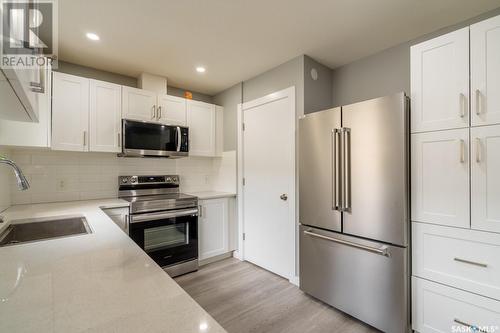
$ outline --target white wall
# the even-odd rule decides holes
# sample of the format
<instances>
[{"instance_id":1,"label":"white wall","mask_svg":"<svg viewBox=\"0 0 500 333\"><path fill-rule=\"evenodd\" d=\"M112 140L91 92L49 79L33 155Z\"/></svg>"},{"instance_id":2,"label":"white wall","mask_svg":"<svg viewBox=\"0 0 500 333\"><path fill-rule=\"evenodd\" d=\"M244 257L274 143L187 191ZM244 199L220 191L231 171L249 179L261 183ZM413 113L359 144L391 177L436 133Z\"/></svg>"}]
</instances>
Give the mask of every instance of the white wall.
<instances>
[{"instance_id":1,"label":"white wall","mask_svg":"<svg viewBox=\"0 0 500 333\"><path fill-rule=\"evenodd\" d=\"M110 198L117 196L117 183L119 175L179 174L181 182L181 191L186 192L209 191L214 190L223 191L224 189L216 187L225 183L224 178L231 179L236 178L235 161L233 166L225 162L221 164L222 158L210 158L192 157L174 160L170 159L142 158L118 158L116 154L67 152L32 150L15 150L9 155L21 168L32 185L28 191L18 191L16 185L15 178L12 176L2 182L6 184L5 189L10 190L10 201L14 204L20 204ZM4 199L4 206L8 204L9 200ZM228 176L224 176L227 172Z\"/></svg>"},{"instance_id":2,"label":"white wall","mask_svg":"<svg viewBox=\"0 0 500 333\"><path fill-rule=\"evenodd\" d=\"M4 164L0 164L0 212L6 209L11 205L10 186L11 181L15 181L14 173L10 166ZM0 154L6 157L10 157L10 152L6 149L0 147ZM17 191L17 186L16 189Z\"/></svg>"}]
</instances>

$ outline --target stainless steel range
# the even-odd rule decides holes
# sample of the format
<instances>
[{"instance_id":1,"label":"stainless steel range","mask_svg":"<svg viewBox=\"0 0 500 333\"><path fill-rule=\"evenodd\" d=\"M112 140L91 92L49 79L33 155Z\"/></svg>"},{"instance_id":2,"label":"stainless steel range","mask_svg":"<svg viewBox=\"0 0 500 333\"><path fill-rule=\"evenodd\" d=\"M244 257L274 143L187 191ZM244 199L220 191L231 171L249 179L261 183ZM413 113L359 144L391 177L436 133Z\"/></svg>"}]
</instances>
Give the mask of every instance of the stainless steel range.
<instances>
[{"instance_id":1,"label":"stainless steel range","mask_svg":"<svg viewBox=\"0 0 500 333\"><path fill-rule=\"evenodd\" d=\"M119 197L130 202L130 213L128 221L128 234L137 244L171 276L178 276L198 269L198 197L179 193L179 175L163 175L161 176L119 176Z\"/></svg>"}]
</instances>

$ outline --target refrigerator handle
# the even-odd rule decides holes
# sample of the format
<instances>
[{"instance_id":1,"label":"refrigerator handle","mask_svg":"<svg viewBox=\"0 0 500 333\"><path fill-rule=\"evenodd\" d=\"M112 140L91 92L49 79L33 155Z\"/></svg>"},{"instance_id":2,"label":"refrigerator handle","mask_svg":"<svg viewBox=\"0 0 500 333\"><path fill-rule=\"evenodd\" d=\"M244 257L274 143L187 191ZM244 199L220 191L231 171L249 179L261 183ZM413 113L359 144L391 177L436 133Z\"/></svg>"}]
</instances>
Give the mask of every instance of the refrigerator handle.
<instances>
[{"instance_id":1,"label":"refrigerator handle","mask_svg":"<svg viewBox=\"0 0 500 333\"><path fill-rule=\"evenodd\" d=\"M342 211L351 211L351 128L342 128L342 191L343 192L342 199Z\"/></svg>"},{"instance_id":2,"label":"refrigerator handle","mask_svg":"<svg viewBox=\"0 0 500 333\"><path fill-rule=\"evenodd\" d=\"M340 163L339 165L340 157L340 148L339 150L340 144L340 129L333 129L331 133L332 137L332 150L331 148L332 156L332 209L341 211L340 196Z\"/></svg>"}]
</instances>

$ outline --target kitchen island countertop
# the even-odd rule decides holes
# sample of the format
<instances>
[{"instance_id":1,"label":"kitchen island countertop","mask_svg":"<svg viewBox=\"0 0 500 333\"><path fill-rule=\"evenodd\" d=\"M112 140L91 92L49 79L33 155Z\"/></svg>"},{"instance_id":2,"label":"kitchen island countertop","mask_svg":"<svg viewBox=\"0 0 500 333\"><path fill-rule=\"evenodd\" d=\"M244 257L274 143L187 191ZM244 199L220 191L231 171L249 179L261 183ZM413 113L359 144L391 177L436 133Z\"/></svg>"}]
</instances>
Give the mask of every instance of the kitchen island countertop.
<instances>
[{"instance_id":1,"label":"kitchen island countertop","mask_svg":"<svg viewBox=\"0 0 500 333\"><path fill-rule=\"evenodd\" d=\"M104 213L100 208L127 207L128 203L119 199L100 200L12 206L2 213L6 221L0 226L3 230L12 220L69 215L84 215L93 233L15 245L0 248L0 332L178 332L225 332L223 328L205 311Z\"/></svg>"}]
</instances>

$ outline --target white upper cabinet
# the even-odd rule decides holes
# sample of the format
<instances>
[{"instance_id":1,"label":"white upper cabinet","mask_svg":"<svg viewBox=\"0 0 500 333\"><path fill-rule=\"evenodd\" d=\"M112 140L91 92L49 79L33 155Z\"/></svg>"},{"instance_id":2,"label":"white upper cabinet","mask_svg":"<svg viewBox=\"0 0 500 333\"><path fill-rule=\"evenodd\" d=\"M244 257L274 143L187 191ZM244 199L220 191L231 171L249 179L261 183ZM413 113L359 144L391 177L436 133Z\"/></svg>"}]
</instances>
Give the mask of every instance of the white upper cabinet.
<instances>
[{"instance_id":1,"label":"white upper cabinet","mask_svg":"<svg viewBox=\"0 0 500 333\"><path fill-rule=\"evenodd\" d=\"M200 200L200 215L198 224L199 226L200 244L199 249L199 256L200 260L206 259L212 257L226 253L229 251L229 239L228 222L229 216L228 199L223 197L222 199Z\"/></svg>"},{"instance_id":2,"label":"white upper cabinet","mask_svg":"<svg viewBox=\"0 0 500 333\"><path fill-rule=\"evenodd\" d=\"M80 151L88 151L88 134L89 112L89 79L57 72L53 72L53 79L52 126L52 149L57 150Z\"/></svg>"},{"instance_id":3,"label":"white upper cabinet","mask_svg":"<svg viewBox=\"0 0 500 333\"><path fill-rule=\"evenodd\" d=\"M187 100L187 124L189 128L189 135L190 139L189 148L189 155L194 156L215 156L216 150L216 118L215 105L197 101Z\"/></svg>"},{"instance_id":4,"label":"white upper cabinet","mask_svg":"<svg viewBox=\"0 0 500 333\"><path fill-rule=\"evenodd\" d=\"M215 107L216 117L216 129L215 156L220 157L222 156L223 152L223 112L224 108L216 105Z\"/></svg>"},{"instance_id":5,"label":"white upper cabinet","mask_svg":"<svg viewBox=\"0 0 500 333\"><path fill-rule=\"evenodd\" d=\"M166 95L158 95L158 113L157 117L159 122L172 125L186 126L187 121L186 118L186 107L187 109L186 99L174 96Z\"/></svg>"},{"instance_id":6,"label":"white upper cabinet","mask_svg":"<svg viewBox=\"0 0 500 333\"><path fill-rule=\"evenodd\" d=\"M472 220L471 224L473 229L496 232L500 232L500 125L492 126L479 127L471 129L471 143L472 147L471 158L471 174L472 184L471 189L472 205Z\"/></svg>"},{"instance_id":7,"label":"white upper cabinet","mask_svg":"<svg viewBox=\"0 0 500 333\"><path fill-rule=\"evenodd\" d=\"M157 121L157 94L151 91L124 86L122 89L122 118L144 121Z\"/></svg>"},{"instance_id":8,"label":"white upper cabinet","mask_svg":"<svg viewBox=\"0 0 500 333\"><path fill-rule=\"evenodd\" d=\"M500 16L497 16L470 26L471 58L471 93L472 125L475 126L500 123Z\"/></svg>"},{"instance_id":9,"label":"white upper cabinet","mask_svg":"<svg viewBox=\"0 0 500 333\"><path fill-rule=\"evenodd\" d=\"M121 152L121 88L122 86L106 82L91 80L90 83L90 126L89 130L90 136L90 150L101 152Z\"/></svg>"},{"instance_id":10,"label":"white upper cabinet","mask_svg":"<svg viewBox=\"0 0 500 333\"><path fill-rule=\"evenodd\" d=\"M416 45L411 47L411 129L412 133L419 132L469 127L469 27L467 27L453 32Z\"/></svg>"},{"instance_id":11,"label":"white upper cabinet","mask_svg":"<svg viewBox=\"0 0 500 333\"><path fill-rule=\"evenodd\" d=\"M412 221L423 222L466 228L470 228L469 208L470 204L469 197L469 129L458 129L445 131L411 134L411 167L412 173L411 177L412 189Z\"/></svg>"}]
</instances>

